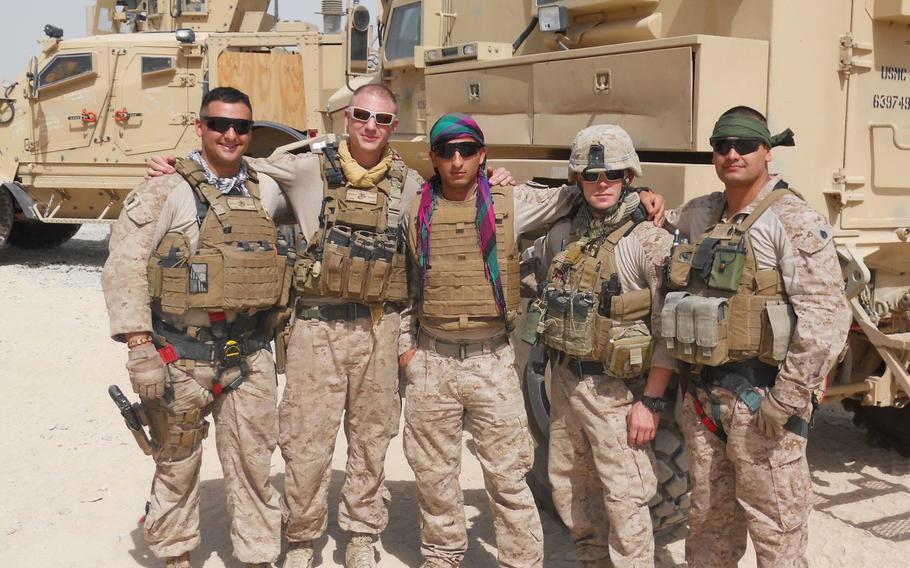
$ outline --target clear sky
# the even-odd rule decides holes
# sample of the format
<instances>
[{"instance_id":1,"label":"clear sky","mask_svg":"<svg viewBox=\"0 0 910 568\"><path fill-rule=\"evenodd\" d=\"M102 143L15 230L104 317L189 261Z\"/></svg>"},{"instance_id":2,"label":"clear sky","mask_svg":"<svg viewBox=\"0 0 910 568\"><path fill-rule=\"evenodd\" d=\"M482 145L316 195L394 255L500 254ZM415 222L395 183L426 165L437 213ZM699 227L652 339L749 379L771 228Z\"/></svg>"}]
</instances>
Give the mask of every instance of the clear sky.
<instances>
[{"instance_id":1,"label":"clear sky","mask_svg":"<svg viewBox=\"0 0 910 568\"><path fill-rule=\"evenodd\" d=\"M9 82L17 80L27 67L29 58L39 52L37 41L44 37L43 29L45 24L51 24L64 29L64 37L81 37L86 35L85 14L85 6L91 4L91 0L3 0L4 16L0 21L0 68L0 80ZM305 20L321 26L321 16L315 13L321 10L322 0L279 0L279 18L290 20ZM376 17L379 0L361 0ZM16 4L16 8L11 8L8 4Z\"/></svg>"}]
</instances>

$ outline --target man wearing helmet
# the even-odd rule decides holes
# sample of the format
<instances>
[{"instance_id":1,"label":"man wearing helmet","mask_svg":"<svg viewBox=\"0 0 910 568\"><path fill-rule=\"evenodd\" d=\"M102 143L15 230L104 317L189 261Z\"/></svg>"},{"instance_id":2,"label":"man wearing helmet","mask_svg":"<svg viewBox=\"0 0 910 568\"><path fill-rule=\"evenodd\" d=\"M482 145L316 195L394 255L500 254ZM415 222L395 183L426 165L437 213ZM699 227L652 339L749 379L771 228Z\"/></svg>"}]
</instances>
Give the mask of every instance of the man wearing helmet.
<instances>
[{"instance_id":1,"label":"man wearing helmet","mask_svg":"<svg viewBox=\"0 0 910 568\"><path fill-rule=\"evenodd\" d=\"M573 536L580 561L587 567L654 566L654 543L648 503L656 491L652 452L646 443L654 437L664 401L660 396L664 388L649 389L636 401L626 381L640 377L649 364L651 349L650 317L659 293L661 269L673 240L667 232L647 222L632 181L643 173L631 139L621 127L597 124L577 133L569 161L570 178L582 191L585 202L570 215L555 223L547 235L535 243L534 255L538 262L539 299L530 307L529 324L549 350L553 376L550 395L549 473L555 506Z\"/></svg>"}]
</instances>

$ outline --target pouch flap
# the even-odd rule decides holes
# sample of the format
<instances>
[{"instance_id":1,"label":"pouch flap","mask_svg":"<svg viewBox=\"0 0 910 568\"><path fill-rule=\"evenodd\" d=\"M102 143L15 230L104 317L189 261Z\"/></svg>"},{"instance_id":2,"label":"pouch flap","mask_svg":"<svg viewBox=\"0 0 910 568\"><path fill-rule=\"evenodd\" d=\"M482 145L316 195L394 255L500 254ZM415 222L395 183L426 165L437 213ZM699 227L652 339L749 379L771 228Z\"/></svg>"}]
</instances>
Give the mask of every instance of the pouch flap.
<instances>
[{"instance_id":1,"label":"pouch flap","mask_svg":"<svg viewBox=\"0 0 910 568\"><path fill-rule=\"evenodd\" d=\"M612 298L611 307L611 317L622 322L628 322L643 319L651 312L651 294L650 289L646 289L627 292Z\"/></svg>"}]
</instances>

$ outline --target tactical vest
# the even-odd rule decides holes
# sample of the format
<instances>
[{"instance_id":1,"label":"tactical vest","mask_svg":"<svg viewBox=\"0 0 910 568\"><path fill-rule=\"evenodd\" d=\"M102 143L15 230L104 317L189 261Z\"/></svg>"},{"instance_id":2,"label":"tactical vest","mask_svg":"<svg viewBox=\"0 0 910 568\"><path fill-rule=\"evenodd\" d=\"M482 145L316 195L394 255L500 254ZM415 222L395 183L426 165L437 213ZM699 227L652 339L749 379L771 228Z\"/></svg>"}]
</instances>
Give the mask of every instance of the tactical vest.
<instances>
[{"instance_id":1,"label":"tactical vest","mask_svg":"<svg viewBox=\"0 0 910 568\"><path fill-rule=\"evenodd\" d=\"M781 275L777 269L759 269L748 230L776 200L788 194L797 195L782 182L739 223L721 223L720 219L693 243L674 243L668 263L667 280L669 290L661 314L661 338L673 358L700 366L715 366L757 358L766 363L777 365L786 357L796 318L785 291Z\"/></svg>"},{"instance_id":2,"label":"tactical vest","mask_svg":"<svg viewBox=\"0 0 910 568\"><path fill-rule=\"evenodd\" d=\"M541 287L540 299L532 305L529 311L541 315L537 327L540 339L544 345L583 361L598 361L604 364L605 374L620 378L638 378L649 365L651 350L651 334L645 320L651 311L651 294L649 289L622 292L616 265L615 249L620 240L634 229L637 223L630 219L603 238L595 239L575 237L566 249L556 255L550 265L546 281Z\"/></svg>"},{"instance_id":3,"label":"tactical vest","mask_svg":"<svg viewBox=\"0 0 910 568\"><path fill-rule=\"evenodd\" d=\"M472 200L468 207L438 199L432 220L430 253L426 284L420 306L420 315L458 322L462 329L470 318L501 318L494 296L492 285L485 273L476 227L476 209ZM519 254L514 229L514 205L512 187L491 187L496 226L496 250L509 322L513 319L519 306ZM412 211L411 226L416 228L416 207Z\"/></svg>"},{"instance_id":4,"label":"tactical vest","mask_svg":"<svg viewBox=\"0 0 910 568\"><path fill-rule=\"evenodd\" d=\"M295 267L295 287L301 294L343 298L356 302L403 302L407 297L406 258L404 252L404 240L399 234L400 201L408 169L395 152L387 176L374 187L365 189L351 187L338 167L323 154L321 158L323 177L323 210L320 215L320 228Z\"/></svg>"},{"instance_id":5,"label":"tactical vest","mask_svg":"<svg viewBox=\"0 0 910 568\"><path fill-rule=\"evenodd\" d=\"M184 159L177 162L176 170L190 185L197 203L197 219L201 220L198 246L194 253L185 235L174 232L167 233L151 257L148 268L149 293L152 300L159 300L163 312L182 315L190 309L251 311L266 309L286 302L290 284L291 269L288 265L287 249L278 245L276 226L261 204L257 175L252 170L246 187L251 196L224 195L215 187L206 181L203 169L195 161Z\"/></svg>"}]
</instances>

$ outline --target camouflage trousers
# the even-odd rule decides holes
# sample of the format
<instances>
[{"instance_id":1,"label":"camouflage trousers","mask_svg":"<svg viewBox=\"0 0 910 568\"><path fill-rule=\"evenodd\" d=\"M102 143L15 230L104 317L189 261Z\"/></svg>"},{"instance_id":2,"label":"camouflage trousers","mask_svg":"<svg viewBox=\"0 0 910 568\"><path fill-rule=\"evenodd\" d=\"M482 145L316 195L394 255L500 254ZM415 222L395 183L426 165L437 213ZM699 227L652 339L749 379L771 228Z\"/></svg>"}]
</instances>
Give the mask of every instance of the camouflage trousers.
<instances>
[{"instance_id":1,"label":"camouflage trousers","mask_svg":"<svg viewBox=\"0 0 910 568\"><path fill-rule=\"evenodd\" d=\"M434 558L455 566L460 563L467 548L467 541L463 494L458 479L461 469L463 429L467 429L473 437L475 450L481 465L495 529L499 566L511 568L541 567L543 559L542 527L534 500L525 478L533 463L533 442L530 436L519 378L514 368L514 352L507 343L496 352L460 360L443 356L424 349L418 349L405 370L408 380L406 395L404 445L405 455L415 475L420 515L422 553L426 559Z\"/></svg>"},{"instance_id":2,"label":"camouflage trousers","mask_svg":"<svg viewBox=\"0 0 910 568\"><path fill-rule=\"evenodd\" d=\"M694 409L691 393L686 396L681 425L687 443L692 491L692 504L689 514L689 532L686 542L686 559L690 568L734 567L745 552L748 532L755 548L759 567L807 567L808 519L811 509L811 482L806 456L806 439L786 431L781 439L769 439L755 426L755 418L746 405L730 392L714 386L710 395L719 405L721 423L729 438L726 445L700 423ZM708 416L713 415L712 403L704 391L698 390L699 398Z\"/></svg>"},{"instance_id":3,"label":"camouflage trousers","mask_svg":"<svg viewBox=\"0 0 910 568\"><path fill-rule=\"evenodd\" d=\"M345 480L341 492L339 524L345 531L378 534L387 526L388 514L384 500L384 462L390 441L397 434L400 415L400 399L398 390L397 347L400 319L397 313L385 314L375 326L369 317L348 321L297 320L288 343L286 385L279 408L280 426L279 444L286 463L285 494L288 513L286 535L289 542L311 541L320 537L327 527L327 497L330 483L331 465L338 430L343 420L348 449Z\"/></svg>"},{"instance_id":4,"label":"camouflage trousers","mask_svg":"<svg viewBox=\"0 0 910 568\"><path fill-rule=\"evenodd\" d=\"M281 519L280 500L270 481L271 459L278 439L277 390L275 369L271 352L262 350L248 357L249 376L238 388L214 398L210 389L215 371L211 364L184 360L171 364L168 368L174 395L170 403L143 402L150 410L159 409L174 422L170 429L172 433L200 432L193 446L167 445L155 454L156 468L151 490L150 507L144 523L144 537L154 555L160 558L180 555L197 547L200 541L199 522L199 480L202 455L201 433L207 431L206 415L211 413L214 420L217 452L223 469L234 556L243 563L275 562L279 554ZM236 376L237 370L226 371L221 382L228 385Z\"/></svg>"},{"instance_id":5,"label":"camouflage trousers","mask_svg":"<svg viewBox=\"0 0 910 568\"><path fill-rule=\"evenodd\" d=\"M653 455L649 447L629 447L626 414L635 399L624 381L599 375L576 375L563 364L554 365L550 397L550 431L548 471L556 508L573 537L579 560L594 561L609 558L615 568L654 566L654 543L652 523L648 503L656 491Z\"/></svg>"}]
</instances>

